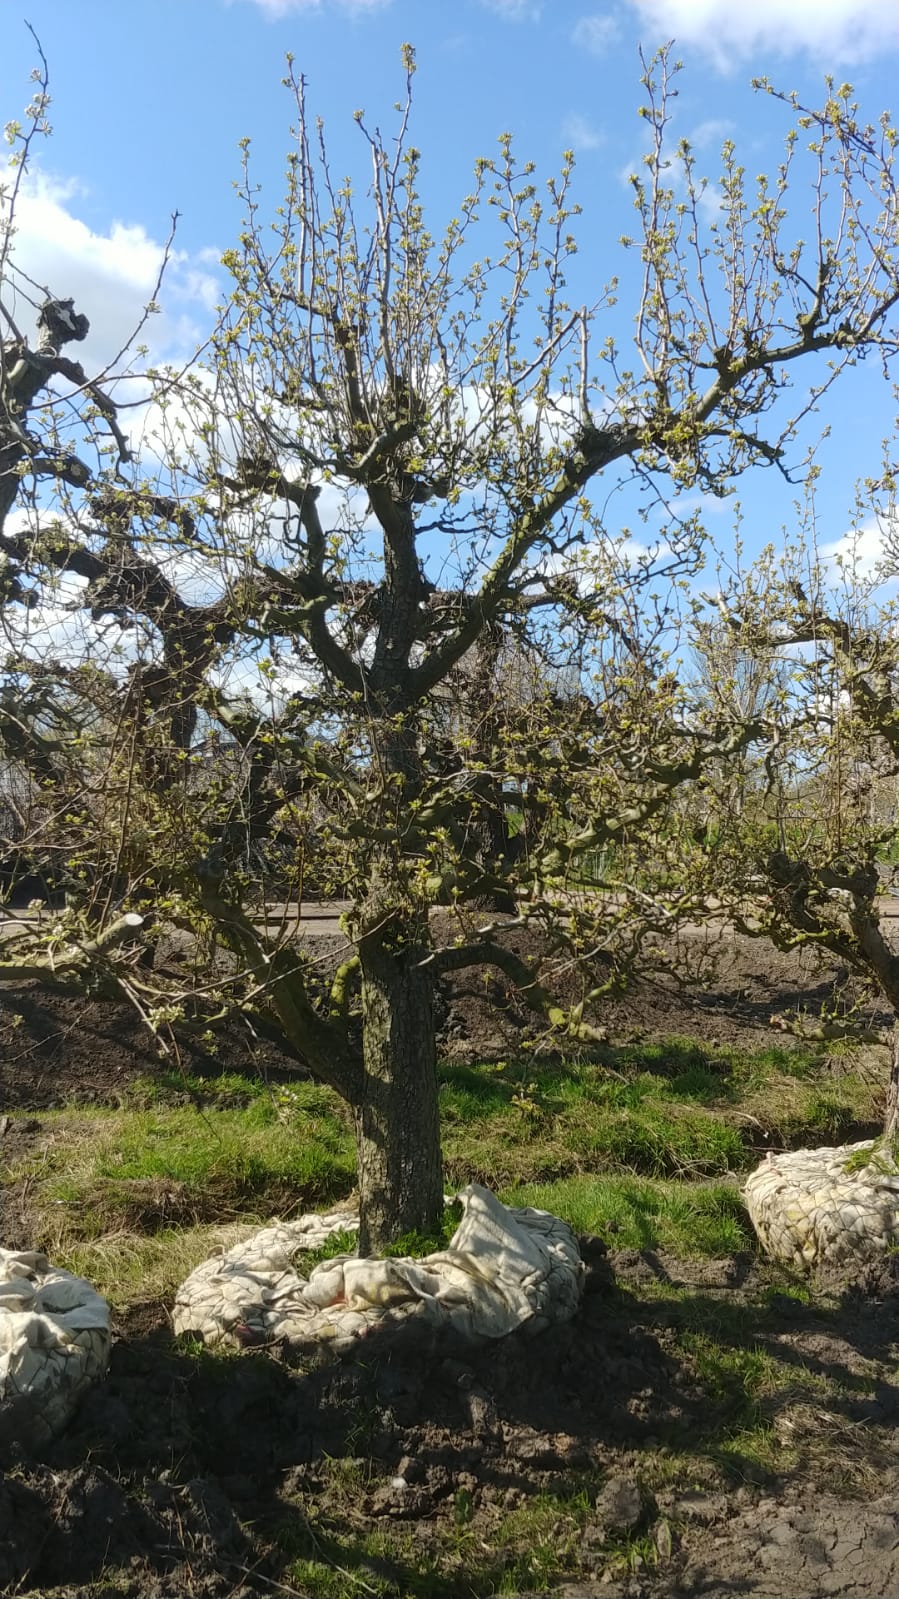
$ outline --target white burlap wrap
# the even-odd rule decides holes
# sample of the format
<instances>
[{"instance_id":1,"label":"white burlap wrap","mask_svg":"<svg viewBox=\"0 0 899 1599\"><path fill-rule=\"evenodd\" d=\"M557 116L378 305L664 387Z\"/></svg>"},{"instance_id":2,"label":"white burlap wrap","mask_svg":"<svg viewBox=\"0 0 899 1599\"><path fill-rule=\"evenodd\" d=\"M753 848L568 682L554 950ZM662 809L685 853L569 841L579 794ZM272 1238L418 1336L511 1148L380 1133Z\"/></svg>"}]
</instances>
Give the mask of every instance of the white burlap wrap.
<instances>
[{"instance_id":1,"label":"white burlap wrap","mask_svg":"<svg viewBox=\"0 0 899 1599\"><path fill-rule=\"evenodd\" d=\"M878 1141L865 1141L852 1145L770 1154L746 1182L744 1193L750 1216L763 1248L772 1256L790 1264L817 1267L869 1262L899 1242L899 1167L890 1147Z\"/></svg>"},{"instance_id":2,"label":"white burlap wrap","mask_svg":"<svg viewBox=\"0 0 899 1599\"><path fill-rule=\"evenodd\" d=\"M0 1437L14 1437L28 1443L41 1443L64 1427L86 1388L105 1373L108 1365L111 1334L110 1308L105 1300L83 1279L51 1266L43 1253L0 1250Z\"/></svg>"},{"instance_id":3,"label":"white burlap wrap","mask_svg":"<svg viewBox=\"0 0 899 1599\"><path fill-rule=\"evenodd\" d=\"M226 1340L240 1344L282 1342L299 1349L325 1344L342 1354L379 1329L415 1321L435 1329L446 1328L471 1341L499 1338L522 1326L536 1332L574 1315L582 1292L584 1268L573 1232L563 1221L537 1209L509 1209L485 1188L471 1184L459 1194L464 1215L447 1249L424 1258L360 1258L344 1255L318 1264L306 1279L294 1269L293 1260L337 1230L357 1225L349 1214L336 1212L327 1217L305 1216L293 1223L272 1226L198 1267L179 1289L174 1306L174 1329L212 1343Z\"/></svg>"}]
</instances>

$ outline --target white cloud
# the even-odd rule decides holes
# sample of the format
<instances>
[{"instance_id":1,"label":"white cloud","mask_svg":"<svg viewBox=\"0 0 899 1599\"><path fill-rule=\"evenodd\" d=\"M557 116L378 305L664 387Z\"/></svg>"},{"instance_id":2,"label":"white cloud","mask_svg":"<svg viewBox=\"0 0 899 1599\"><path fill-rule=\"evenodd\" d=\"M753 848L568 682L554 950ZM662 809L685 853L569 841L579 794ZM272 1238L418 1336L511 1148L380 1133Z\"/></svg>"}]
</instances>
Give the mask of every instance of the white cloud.
<instances>
[{"instance_id":1,"label":"white cloud","mask_svg":"<svg viewBox=\"0 0 899 1599\"><path fill-rule=\"evenodd\" d=\"M74 298L77 311L87 315L92 327L86 343L70 352L89 371L102 369L118 354L134 329L154 291L164 255L164 243L139 224L115 220L105 232L96 230L78 217L79 185L40 172L32 175L18 198L13 246L13 263L54 296ZM175 248L160 293L161 312L149 318L140 339L151 347L153 359L182 358L208 330L219 291L215 276L209 269L211 252L205 251L195 258ZM31 333L34 311L22 294L13 294L10 308L25 333ZM40 291L23 282L21 286L32 299L39 299Z\"/></svg>"},{"instance_id":2,"label":"white cloud","mask_svg":"<svg viewBox=\"0 0 899 1599\"><path fill-rule=\"evenodd\" d=\"M607 13L585 15L577 21L572 33L572 43L596 56L602 56L620 35L620 26L616 17Z\"/></svg>"},{"instance_id":3,"label":"white cloud","mask_svg":"<svg viewBox=\"0 0 899 1599\"><path fill-rule=\"evenodd\" d=\"M708 225L719 221L724 195L719 185L708 179L698 161L693 173L696 208L701 219ZM728 135L729 126L725 121L710 121L699 124L687 134L686 139L695 156L706 147L722 143ZM617 175L620 182L629 188L637 177L645 184L648 180L647 158L651 152L649 140L645 138L642 149L638 149L619 170ZM679 154L670 158L666 174L679 201L686 200L688 192L686 168Z\"/></svg>"},{"instance_id":4,"label":"white cloud","mask_svg":"<svg viewBox=\"0 0 899 1599\"><path fill-rule=\"evenodd\" d=\"M834 67L870 58L885 49L899 50L899 23L895 0L788 0L755 0L751 6L734 5L733 0L628 0L645 26L682 44L691 44L708 55L723 72L752 54L763 51L777 55L804 53L824 59Z\"/></svg>"},{"instance_id":5,"label":"white cloud","mask_svg":"<svg viewBox=\"0 0 899 1599\"><path fill-rule=\"evenodd\" d=\"M109 618L93 619L84 606L87 580L71 572L63 571L43 585L32 585L32 601L28 606L14 605L4 607L2 617L2 639L4 647L43 664L52 662L74 667L90 660L102 670L118 671L135 656L135 631L121 628ZM6 518L5 533L34 535L40 526L40 519L32 508L15 508Z\"/></svg>"},{"instance_id":6,"label":"white cloud","mask_svg":"<svg viewBox=\"0 0 899 1599\"><path fill-rule=\"evenodd\" d=\"M210 680L229 700L249 702L262 712L268 710L276 716L291 696L298 693L312 693L316 687L316 679L312 672L287 664L281 657L274 662L267 656L256 655L232 659L210 674Z\"/></svg>"},{"instance_id":7,"label":"white cloud","mask_svg":"<svg viewBox=\"0 0 899 1599\"><path fill-rule=\"evenodd\" d=\"M594 150L600 148L606 141L606 135L582 114L572 113L565 118L562 129L562 133L567 146L574 150Z\"/></svg>"},{"instance_id":8,"label":"white cloud","mask_svg":"<svg viewBox=\"0 0 899 1599\"><path fill-rule=\"evenodd\" d=\"M899 549L899 523L895 518L874 516L855 528L849 530L840 538L822 545L819 552L822 561L834 580L839 573L845 581L866 583L891 581L897 578L897 553Z\"/></svg>"}]
</instances>

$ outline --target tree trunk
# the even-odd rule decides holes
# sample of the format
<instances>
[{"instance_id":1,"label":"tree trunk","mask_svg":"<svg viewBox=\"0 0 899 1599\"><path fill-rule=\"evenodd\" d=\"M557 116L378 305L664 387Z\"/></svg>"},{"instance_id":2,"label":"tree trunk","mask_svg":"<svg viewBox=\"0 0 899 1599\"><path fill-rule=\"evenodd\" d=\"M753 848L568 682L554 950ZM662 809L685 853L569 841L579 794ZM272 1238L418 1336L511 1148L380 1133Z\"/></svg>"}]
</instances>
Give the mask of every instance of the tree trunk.
<instances>
[{"instance_id":1,"label":"tree trunk","mask_svg":"<svg viewBox=\"0 0 899 1599\"><path fill-rule=\"evenodd\" d=\"M884 1123L884 1133L887 1138L894 1139L899 1135L899 1020L896 1021L893 1034L893 1051L891 1069L888 1087Z\"/></svg>"},{"instance_id":2,"label":"tree trunk","mask_svg":"<svg viewBox=\"0 0 899 1599\"><path fill-rule=\"evenodd\" d=\"M382 927L361 940L364 1071L362 1093L355 1112L360 1200L360 1255L375 1253L408 1232L435 1232L443 1213L443 1187L439 1121L432 967L420 965L426 951L425 940L389 938L389 928Z\"/></svg>"}]
</instances>

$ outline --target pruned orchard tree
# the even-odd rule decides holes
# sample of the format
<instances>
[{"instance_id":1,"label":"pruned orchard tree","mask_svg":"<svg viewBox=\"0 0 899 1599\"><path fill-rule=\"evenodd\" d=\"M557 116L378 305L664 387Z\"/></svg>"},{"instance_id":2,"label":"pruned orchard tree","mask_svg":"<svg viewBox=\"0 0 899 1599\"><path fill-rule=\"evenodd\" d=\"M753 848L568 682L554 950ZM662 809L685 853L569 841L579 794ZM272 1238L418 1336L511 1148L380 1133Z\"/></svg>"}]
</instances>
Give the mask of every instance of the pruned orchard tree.
<instances>
[{"instance_id":1,"label":"pruned orchard tree","mask_svg":"<svg viewBox=\"0 0 899 1599\"><path fill-rule=\"evenodd\" d=\"M613 338L615 285L573 304L565 282L576 269L572 156L542 188L507 138L476 166L473 189L439 237L428 231L419 194L420 154L410 141L412 50L406 51L407 95L392 141L357 118L371 169L363 199L332 172L322 129L308 119L303 81L288 71L297 117L283 203L266 215L246 155L243 234L224 260L232 287L205 361L179 379L159 373L141 433L111 466L74 466L53 431L56 379L78 385L82 430L117 429L115 399L65 365L57 350L11 331L2 366L2 503L19 508L0 531L14 715L0 722L6 753L31 777L47 828L67 826L81 934L55 953L56 978L72 963L120 982L156 1023L187 991L102 942L126 915L165 918L230 947L232 968L206 965L201 986L218 1001L274 1014L296 1057L351 1105L357 1132L363 1251L435 1222L443 1204L433 1000L442 974L492 964L559 1037L591 1037L585 1004L554 1000L552 976L593 951L619 959L689 906L655 830L675 791L761 733L688 701L670 665L682 587L705 558L702 525L677 507L682 490L728 494L740 473L764 467L801 476L810 458L801 423L861 354L893 355L898 284L892 129L863 127L846 91L830 87L819 111L771 97L793 120L782 169L750 191L732 144L725 145L714 220L691 150L669 134L670 66L664 54L645 70L650 151L633 185L638 231L622 245L636 271L633 332ZM315 852L317 879L345 895L348 956L331 980L290 938L263 926L248 897L252 852L303 836ZM89 665L56 660L54 716L80 698L83 758L75 803L40 688L24 625L63 578L91 645ZM642 554L604 512L617 490L668 511L665 543ZM507 929L538 929L544 960L517 954ZM59 301L40 315L69 337L77 314ZM502 661L529 662L528 687L512 691ZM603 893L574 893L586 857ZM499 899L518 908L510 921L480 908Z\"/></svg>"},{"instance_id":2,"label":"pruned orchard tree","mask_svg":"<svg viewBox=\"0 0 899 1599\"><path fill-rule=\"evenodd\" d=\"M883 561L870 573L861 568L850 539L838 566L813 557L800 544L779 552L769 549L744 581L719 597L722 618L711 627L767 700L766 742L758 750L749 801L736 806L727 779L706 789L700 802L714 890L742 931L785 950L809 949L834 956L856 983L851 1005L812 1022L812 1036L878 1036L859 1016L866 1003L884 1008L895 1018L892 1069L885 1111L885 1133L894 1138L899 1130L899 954L892 919L883 915L899 841L899 644L895 601L888 597L897 568L895 483L890 469L871 487L880 501L868 512L883 541Z\"/></svg>"}]
</instances>

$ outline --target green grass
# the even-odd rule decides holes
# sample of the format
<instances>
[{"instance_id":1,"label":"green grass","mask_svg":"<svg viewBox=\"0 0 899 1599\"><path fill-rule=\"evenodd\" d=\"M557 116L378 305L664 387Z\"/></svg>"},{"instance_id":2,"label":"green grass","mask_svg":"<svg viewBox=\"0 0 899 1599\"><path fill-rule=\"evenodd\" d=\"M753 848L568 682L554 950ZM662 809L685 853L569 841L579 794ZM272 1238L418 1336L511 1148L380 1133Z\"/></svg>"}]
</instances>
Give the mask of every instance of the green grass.
<instances>
[{"instance_id":1,"label":"green grass","mask_svg":"<svg viewBox=\"0 0 899 1599\"><path fill-rule=\"evenodd\" d=\"M318 1117L286 1122L276 1121L267 1105L257 1101L246 1111L227 1110L199 1116L191 1106L162 1112L142 1111L118 1118L95 1156L94 1166L98 1177L118 1180L166 1178L198 1188L226 1179L239 1194L250 1197L266 1191L274 1180L290 1184L301 1194L317 1193L324 1199L341 1186L334 1178L351 1174L351 1143L348 1130L338 1119Z\"/></svg>"},{"instance_id":2,"label":"green grass","mask_svg":"<svg viewBox=\"0 0 899 1599\"><path fill-rule=\"evenodd\" d=\"M653 1175L715 1176L745 1167L750 1156L742 1132L717 1109L689 1103L683 1090L671 1096L664 1081L645 1072L626 1080L611 1077L601 1064L543 1071L507 1069L487 1075L481 1088L474 1070L448 1069L440 1094L445 1159L454 1181L474 1174L493 1184L540 1178L549 1179L605 1167L625 1168Z\"/></svg>"},{"instance_id":3,"label":"green grass","mask_svg":"<svg viewBox=\"0 0 899 1599\"><path fill-rule=\"evenodd\" d=\"M834 1074L806 1049L775 1046L752 1054L722 1047L708 1050L691 1040L675 1039L605 1051L601 1060L587 1063L514 1063L478 1068L447 1066L442 1072L441 1105L445 1159L452 1182L474 1177L498 1187L618 1169L653 1177L713 1178L751 1169L766 1148L862 1136L877 1122L877 1091L870 1078L851 1071Z\"/></svg>"},{"instance_id":4,"label":"green grass","mask_svg":"<svg viewBox=\"0 0 899 1599\"><path fill-rule=\"evenodd\" d=\"M576 1231L605 1235L616 1249L661 1249L688 1258L694 1256L718 1257L753 1246L752 1230L736 1186L682 1182L654 1182L623 1176L582 1177L544 1184L528 1184L504 1190L501 1197L509 1204L533 1206L562 1216Z\"/></svg>"},{"instance_id":5,"label":"green grass","mask_svg":"<svg viewBox=\"0 0 899 1599\"><path fill-rule=\"evenodd\" d=\"M580 1230L606 1233L620 1247L656 1247L686 1255L725 1254L750 1244L749 1229L735 1188L768 1147L849 1140L876 1125L877 1086L851 1069L839 1074L807 1050L773 1046L753 1054L674 1038L604 1051L598 1062L518 1061L491 1066L442 1068L440 1096L447 1187L477 1180L513 1199L558 1212ZM41 1138L8 1174L10 1180L26 1177L42 1243L58 1252L122 1239L124 1281L135 1280L127 1261L144 1258L142 1240L191 1229L300 1213L349 1196L356 1176L350 1115L330 1089L305 1081L272 1088L256 1077L162 1074L135 1084L122 1108L43 1112ZM453 1227L449 1217L435 1238L400 1240L400 1253L427 1253L444 1245ZM160 1270L154 1246L148 1268L154 1281Z\"/></svg>"},{"instance_id":6,"label":"green grass","mask_svg":"<svg viewBox=\"0 0 899 1599\"><path fill-rule=\"evenodd\" d=\"M53 1247L119 1233L146 1235L169 1228L235 1220L313 1208L347 1195L354 1184L355 1168L352 1132L334 1102L323 1109L318 1088L309 1096L303 1084L303 1098L285 1113L269 1095L253 1095L242 1109L199 1110L193 1105L156 1104L153 1108L52 1111L42 1114L42 1139L8 1176L29 1176L35 1206L41 1214L41 1242Z\"/></svg>"},{"instance_id":7,"label":"green grass","mask_svg":"<svg viewBox=\"0 0 899 1599\"><path fill-rule=\"evenodd\" d=\"M769 1266L770 1281L758 1283L738 1299L657 1283L634 1290L649 1321L678 1359L691 1370L709 1405L704 1419L681 1428L681 1442L719 1467L727 1477L762 1482L801 1465L824 1486L824 1480L858 1491L877 1477L865 1432L850 1422L836 1441L840 1413L851 1410L856 1401L873 1398L883 1377L874 1362L856 1362L850 1371L834 1360L824 1363L814 1358L807 1364L789 1342L782 1344L785 1307L794 1306L797 1322L809 1306L809 1285L778 1266Z\"/></svg>"},{"instance_id":8,"label":"green grass","mask_svg":"<svg viewBox=\"0 0 899 1599\"><path fill-rule=\"evenodd\" d=\"M55 1264L87 1279L119 1312L139 1303L149 1304L171 1299L180 1285L199 1264L256 1232L264 1218L248 1216L243 1222L226 1225L181 1226L163 1229L148 1235L118 1229L87 1240L76 1237L63 1221L57 1242L46 1241Z\"/></svg>"},{"instance_id":9,"label":"green grass","mask_svg":"<svg viewBox=\"0 0 899 1599\"><path fill-rule=\"evenodd\" d=\"M348 1599L363 1592L380 1598L471 1599L541 1591L578 1572L584 1531L589 1526L598 1478L566 1493L535 1492L523 1506L493 1511L488 1532L468 1490L457 1490L452 1521L433 1524L426 1544L405 1527L383 1523L374 1530L359 1525L359 1501L375 1483L367 1462L327 1461L328 1514L319 1516L307 1499L301 1512L289 1508L276 1535L279 1546L289 1559L289 1581L308 1599ZM650 1539L615 1535L593 1545L624 1576L638 1553L646 1565L655 1561ZM336 1514L343 1502L345 1516Z\"/></svg>"},{"instance_id":10,"label":"green grass","mask_svg":"<svg viewBox=\"0 0 899 1599\"><path fill-rule=\"evenodd\" d=\"M385 1257L420 1258L446 1249L459 1224L462 1212L460 1204L454 1202L445 1207L440 1227L431 1233L410 1232L402 1235L384 1250ZM315 1249L305 1252L302 1257L304 1271L308 1271L316 1264L346 1254L352 1254L356 1247L356 1233L346 1230L341 1230L334 1233Z\"/></svg>"}]
</instances>

